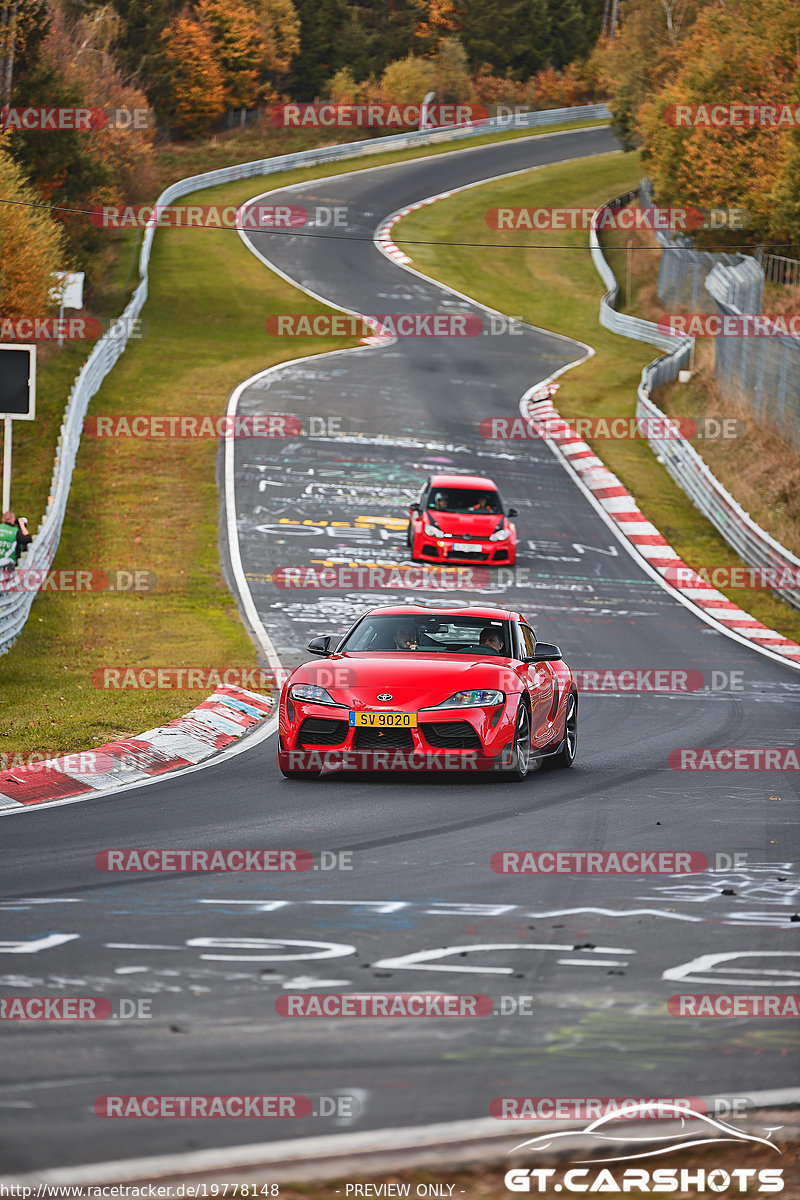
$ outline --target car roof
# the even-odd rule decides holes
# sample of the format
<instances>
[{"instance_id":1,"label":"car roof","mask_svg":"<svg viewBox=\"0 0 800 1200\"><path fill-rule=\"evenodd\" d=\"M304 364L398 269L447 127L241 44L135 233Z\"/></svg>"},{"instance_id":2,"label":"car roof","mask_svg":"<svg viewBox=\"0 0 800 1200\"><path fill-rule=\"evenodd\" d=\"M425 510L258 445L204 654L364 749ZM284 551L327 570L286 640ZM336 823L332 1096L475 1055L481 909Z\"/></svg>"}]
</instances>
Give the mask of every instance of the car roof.
<instances>
[{"instance_id":1,"label":"car roof","mask_svg":"<svg viewBox=\"0 0 800 1200\"><path fill-rule=\"evenodd\" d=\"M402 615L411 616L420 615L444 618L448 616L473 616L483 620L526 620L519 612L498 607L483 605L475 605L466 603L462 605L456 604L447 609L432 606L407 604L380 606L369 609L364 615Z\"/></svg>"},{"instance_id":2,"label":"car roof","mask_svg":"<svg viewBox=\"0 0 800 1200\"><path fill-rule=\"evenodd\" d=\"M454 475L436 474L431 477L431 487L480 487L497 491L497 485L489 478L470 475Z\"/></svg>"}]
</instances>

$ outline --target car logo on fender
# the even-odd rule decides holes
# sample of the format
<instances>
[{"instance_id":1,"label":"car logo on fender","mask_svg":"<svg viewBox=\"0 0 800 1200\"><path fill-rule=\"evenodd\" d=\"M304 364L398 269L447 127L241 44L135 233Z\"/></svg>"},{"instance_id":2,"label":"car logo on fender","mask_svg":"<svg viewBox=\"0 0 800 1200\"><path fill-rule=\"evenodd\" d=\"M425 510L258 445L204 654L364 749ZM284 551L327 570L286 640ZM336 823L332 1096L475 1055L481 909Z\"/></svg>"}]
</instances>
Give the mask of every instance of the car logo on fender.
<instances>
[{"instance_id":1,"label":"car logo on fender","mask_svg":"<svg viewBox=\"0 0 800 1200\"><path fill-rule=\"evenodd\" d=\"M389 701L393 698L392 694L386 693L382 693L377 695L377 700L382 701Z\"/></svg>"}]
</instances>

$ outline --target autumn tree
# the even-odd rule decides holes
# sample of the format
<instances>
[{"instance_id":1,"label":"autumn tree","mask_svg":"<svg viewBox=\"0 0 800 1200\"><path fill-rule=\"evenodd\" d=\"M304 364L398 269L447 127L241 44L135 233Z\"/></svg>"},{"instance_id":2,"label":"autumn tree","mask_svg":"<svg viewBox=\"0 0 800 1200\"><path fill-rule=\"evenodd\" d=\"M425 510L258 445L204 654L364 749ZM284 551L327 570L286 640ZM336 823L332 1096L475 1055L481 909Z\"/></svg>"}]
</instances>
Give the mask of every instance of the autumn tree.
<instances>
[{"instance_id":1,"label":"autumn tree","mask_svg":"<svg viewBox=\"0 0 800 1200\"><path fill-rule=\"evenodd\" d=\"M160 51L155 67L156 93L159 115L163 121L178 132L190 137L206 132L224 113L226 106L226 85L223 70L218 64L218 50L212 32L203 24L187 14L176 18L161 34Z\"/></svg>"},{"instance_id":2,"label":"autumn tree","mask_svg":"<svg viewBox=\"0 0 800 1200\"><path fill-rule=\"evenodd\" d=\"M53 284L52 273L67 266L67 253L63 229L42 204L41 196L28 182L22 170L6 149L7 135L0 139L0 193L4 199L14 203L0 203L0 313L4 318L35 317L46 316L54 308L48 294Z\"/></svg>"},{"instance_id":3,"label":"autumn tree","mask_svg":"<svg viewBox=\"0 0 800 1200\"><path fill-rule=\"evenodd\" d=\"M427 0L423 17L418 24L414 34L416 46L422 53L433 54L439 52L443 40L454 34L460 33L462 12L456 0Z\"/></svg>"},{"instance_id":4,"label":"autumn tree","mask_svg":"<svg viewBox=\"0 0 800 1200\"><path fill-rule=\"evenodd\" d=\"M644 142L644 158L661 204L679 203L708 208L728 207L743 208L749 213L752 237L799 238L797 166L798 144L790 129L759 127L676 126L670 117L671 105L727 105L731 103L779 108L800 95L800 65L797 58L798 14L795 0L728 0L726 7L706 7L669 57L675 71L659 91L640 106L639 126Z\"/></svg>"}]
</instances>

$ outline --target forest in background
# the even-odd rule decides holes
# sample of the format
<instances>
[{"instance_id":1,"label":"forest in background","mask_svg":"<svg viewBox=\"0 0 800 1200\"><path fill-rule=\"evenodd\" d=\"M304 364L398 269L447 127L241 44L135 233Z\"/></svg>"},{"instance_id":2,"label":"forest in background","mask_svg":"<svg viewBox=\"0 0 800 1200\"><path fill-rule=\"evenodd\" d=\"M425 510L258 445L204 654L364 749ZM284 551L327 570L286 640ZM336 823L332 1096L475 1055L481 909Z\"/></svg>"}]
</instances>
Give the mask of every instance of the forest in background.
<instances>
[{"instance_id":1,"label":"forest in background","mask_svg":"<svg viewBox=\"0 0 800 1200\"><path fill-rule=\"evenodd\" d=\"M520 105L542 109L609 100L617 132L627 149L640 145L660 203L744 209L751 215L745 238L780 245L797 257L800 243L800 128L676 128L664 118L669 106L738 103L800 106L800 7L795 0L423 0L71 0L0 0L0 100L5 110L30 106L148 109L154 116L147 128L31 132L7 127L0 134L0 198L17 204L0 204L0 313L33 316L48 312L51 270L84 269L90 284L102 269L103 234L85 215L100 206L153 200L158 191L158 157L167 146L225 135L225 116L233 110L260 111L269 153L281 153L283 130L269 127L271 106L291 101L417 103L431 90L439 102ZM354 130L316 130L316 142L349 140Z\"/></svg>"}]
</instances>

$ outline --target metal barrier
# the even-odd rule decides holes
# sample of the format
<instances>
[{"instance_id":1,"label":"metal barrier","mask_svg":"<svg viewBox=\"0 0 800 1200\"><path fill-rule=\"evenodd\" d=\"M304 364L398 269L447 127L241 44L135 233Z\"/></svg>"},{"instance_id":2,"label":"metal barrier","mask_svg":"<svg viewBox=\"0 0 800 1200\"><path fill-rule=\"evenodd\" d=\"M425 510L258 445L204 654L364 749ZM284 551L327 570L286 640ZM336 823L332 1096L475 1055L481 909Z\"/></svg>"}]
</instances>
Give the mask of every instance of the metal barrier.
<instances>
[{"instance_id":1,"label":"metal barrier","mask_svg":"<svg viewBox=\"0 0 800 1200\"><path fill-rule=\"evenodd\" d=\"M764 299L765 265L774 280L780 274L786 282L800 279L793 266L800 267L800 263L774 255L709 252L694 249L691 238L657 231L656 236L662 249L658 280L658 297L664 305L686 308L691 311L737 315L763 312ZM800 338L790 336L715 337L714 372L728 391L739 391L750 400L756 420L770 424L800 448ZM640 191L642 203L648 206L653 202L650 180L643 180Z\"/></svg>"},{"instance_id":2,"label":"metal barrier","mask_svg":"<svg viewBox=\"0 0 800 1200\"><path fill-rule=\"evenodd\" d=\"M687 368L692 360L693 339L687 337L675 345L675 338L659 334L656 324L614 311L618 290L617 282L602 252L595 228L603 210L629 202L638 193L626 193L603 206L593 215L590 232L590 246L593 260L608 290L601 300L600 323L615 333L671 349L670 353L653 361L643 369L637 392L636 418L647 422L650 428L662 428L670 435L666 438L648 437L649 443L675 481L745 562L750 566L777 569L796 581L800 576L800 560L756 524L715 477L700 456L651 399L653 389L677 378L679 371ZM772 589L793 606L800 609L800 586L787 586ZM720 266L714 270L730 270Z\"/></svg>"},{"instance_id":3,"label":"metal barrier","mask_svg":"<svg viewBox=\"0 0 800 1200\"><path fill-rule=\"evenodd\" d=\"M127 345L128 335L146 300L148 289L148 263L157 222L154 217L145 229L139 258L140 282L123 313L116 333L108 332L97 343L74 381L62 420L46 512L30 546L21 557L19 566L25 570L24 579L32 584L31 570L45 573L53 564L59 541L84 420L89 403ZM165 189L153 205L156 210L178 198L207 187L290 170L406 148L479 137L487 133L609 118L608 105L599 104L524 113L424 132L414 131L325 147L238 164L181 179ZM0 654L7 652L16 640L27 621L37 591L10 590L0 578Z\"/></svg>"}]
</instances>

